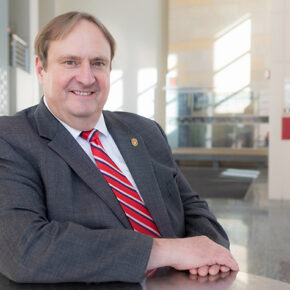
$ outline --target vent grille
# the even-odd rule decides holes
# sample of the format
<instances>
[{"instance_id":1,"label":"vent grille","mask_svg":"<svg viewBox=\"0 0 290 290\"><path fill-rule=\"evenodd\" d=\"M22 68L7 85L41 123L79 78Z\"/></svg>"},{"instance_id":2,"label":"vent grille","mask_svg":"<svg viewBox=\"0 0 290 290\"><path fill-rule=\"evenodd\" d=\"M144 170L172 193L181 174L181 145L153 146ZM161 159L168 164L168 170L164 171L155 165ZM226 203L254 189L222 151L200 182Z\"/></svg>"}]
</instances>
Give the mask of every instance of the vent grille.
<instances>
[{"instance_id":1,"label":"vent grille","mask_svg":"<svg viewBox=\"0 0 290 290\"><path fill-rule=\"evenodd\" d=\"M18 67L26 71L28 73L30 69L29 64L29 48L26 42L20 38L20 37L15 34L10 34L10 65L14 67Z\"/></svg>"},{"instance_id":2,"label":"vent grille","mask_svg":"<svg viewBox=\"0 0 290 290\"><path fill-rule=\"evenodd\" d=\"M2 69L0 65L0 116L8 114L8 105L7 101L8 99L8 89L7 91L8 85L8 79L7 70Z\"/></svg>"}]
</instances>

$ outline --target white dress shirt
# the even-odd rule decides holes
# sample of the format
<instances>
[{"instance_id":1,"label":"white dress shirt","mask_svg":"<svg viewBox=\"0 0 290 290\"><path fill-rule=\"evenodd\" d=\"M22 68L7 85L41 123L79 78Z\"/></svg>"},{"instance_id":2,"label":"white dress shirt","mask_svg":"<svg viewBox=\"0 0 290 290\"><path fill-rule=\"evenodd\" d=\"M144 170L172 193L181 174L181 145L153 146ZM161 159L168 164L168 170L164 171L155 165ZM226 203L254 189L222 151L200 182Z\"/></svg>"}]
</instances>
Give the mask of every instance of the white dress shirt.
<instances>
[{"instance_id":1,"label":"white dress shirt","mask_svg":"<svg viewBox=\"0 0 290 290\"><path fill-rule=\"evenodd\" d=\"M106 152L132 184L134 186L140 197L143 200L141 195L133 178L119 150L114 140L108 130L105 123L103 114L102 113L97 123L97 124L93 127L99 131L99 137L102 144ZM44 102L49 111L53 114L56 119L66 128L77 142L90 158L95 165L97 166L93 156L89 142L81 137L80 135L82 131L73 128L55 116L50 109L47 103L45 96L44 97Z\"/></svg>"}]
</instances>

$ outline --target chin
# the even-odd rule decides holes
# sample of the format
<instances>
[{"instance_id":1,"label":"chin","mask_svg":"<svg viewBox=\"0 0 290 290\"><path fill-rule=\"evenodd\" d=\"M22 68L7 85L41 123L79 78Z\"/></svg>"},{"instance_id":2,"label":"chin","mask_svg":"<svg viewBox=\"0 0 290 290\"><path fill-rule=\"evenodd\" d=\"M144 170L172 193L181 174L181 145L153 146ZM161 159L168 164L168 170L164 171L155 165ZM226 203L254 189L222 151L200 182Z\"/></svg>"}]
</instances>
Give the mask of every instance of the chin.
<instances>
[{"instance_id":1,"label":"chin","mask_svg":"<svg viewBox=\"0 0 290 290\"><path fill-rule=\"evenodd\" d=\"M93 118L93 117L98 115L98 111L97 110L93 110L92 109L88 110L82 110L74 111L73 114L75 117L84 118L91 118L89 119Z\"/></svg>"}]
</instances>

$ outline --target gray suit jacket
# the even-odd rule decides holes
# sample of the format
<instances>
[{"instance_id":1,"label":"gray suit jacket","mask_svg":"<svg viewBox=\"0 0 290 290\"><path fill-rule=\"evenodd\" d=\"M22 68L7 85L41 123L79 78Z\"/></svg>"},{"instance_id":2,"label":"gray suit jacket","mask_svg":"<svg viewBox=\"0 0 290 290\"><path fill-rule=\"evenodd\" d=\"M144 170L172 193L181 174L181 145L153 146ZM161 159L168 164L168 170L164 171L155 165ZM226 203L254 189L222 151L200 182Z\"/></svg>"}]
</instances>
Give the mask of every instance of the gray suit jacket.
<instances>
[{"instance_id":1,"label":"gray suit jacket","mask_svg":"<svg viewBox=\"0 0 290 290\"><path fill-rule=\"evenodd\" d=\"M83 281L88 282L123 281L136 282L143 280L152 245L152 238L133 231L117 200L100 172L67 130L54 117L42 102L37 106L31 107L11 117L0 117L0 272L16 282L37 282L46 283ZM105 122L123 157L160 232L163 237L181 237L199 235L206 235L218 243L229 247L227 236L208 208L206 202L200 200L190 187L174 162L164 133L155 122L130 113L115 113L104 111ZM136 148L130 143L131 138L138 138L139 144Z\"/></svg>"}]
</instances>

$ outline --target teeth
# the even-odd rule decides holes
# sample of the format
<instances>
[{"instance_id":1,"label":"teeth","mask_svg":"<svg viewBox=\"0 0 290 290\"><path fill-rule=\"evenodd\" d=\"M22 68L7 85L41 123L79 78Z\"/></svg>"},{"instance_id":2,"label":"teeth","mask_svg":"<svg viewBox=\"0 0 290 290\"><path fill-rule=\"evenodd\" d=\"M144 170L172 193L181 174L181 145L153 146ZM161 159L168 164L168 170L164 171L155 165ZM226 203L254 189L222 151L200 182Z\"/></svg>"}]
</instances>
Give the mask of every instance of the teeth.
<instances>
[{"instance_id":1,"label":"teeth","mask_svg":"<svg viewBox=\"0 0 290 290\"><path fill-rule=\"evenodd\" d=\"M79 95L86 96L90 95L92 92L87 92L77 91L73 91L74 93Z\"/></svg>"}]
</instances>

